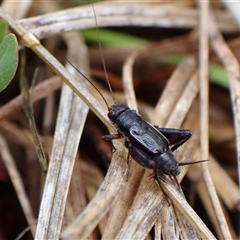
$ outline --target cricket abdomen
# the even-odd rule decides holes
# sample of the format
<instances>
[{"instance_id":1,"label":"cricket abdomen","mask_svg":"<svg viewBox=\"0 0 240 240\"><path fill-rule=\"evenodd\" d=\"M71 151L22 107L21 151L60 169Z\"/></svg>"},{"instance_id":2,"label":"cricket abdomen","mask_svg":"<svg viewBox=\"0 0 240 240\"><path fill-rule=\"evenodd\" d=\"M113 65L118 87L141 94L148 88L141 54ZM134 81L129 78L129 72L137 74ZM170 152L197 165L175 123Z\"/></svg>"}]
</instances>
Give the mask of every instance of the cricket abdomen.
<instances>
[{"instance_id":1,"label":"cricket abdomen","mask_svg":"<svg viewBox=\"0 0 240 240\"><path fill-rule=\"evenodd\" d=\"M173 175L177 176L180 172L178 168L179 164L176 159L174 155L170 149L165 152L159 155L156 155L154 159L154 160L156 164L157 169L159 169L163 173L169 175Z\"/></svg>"}]
</instances>

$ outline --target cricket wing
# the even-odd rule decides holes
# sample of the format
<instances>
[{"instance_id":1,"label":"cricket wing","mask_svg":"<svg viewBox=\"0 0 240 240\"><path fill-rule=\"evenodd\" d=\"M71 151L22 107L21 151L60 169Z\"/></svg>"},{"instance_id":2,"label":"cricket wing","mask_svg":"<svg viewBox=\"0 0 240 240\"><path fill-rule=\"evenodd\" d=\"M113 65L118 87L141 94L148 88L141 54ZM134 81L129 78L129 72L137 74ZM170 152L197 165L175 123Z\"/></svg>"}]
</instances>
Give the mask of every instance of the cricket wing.
<instances>
[{"instance_id":1,"label":"cricket wing","mask_svg":"<svg viewBox=\"0 0 240 240\"><path fill-rule=\"evenodd\" d=\"M133 126L129 129L130 135L133 139L136 142L150 153L155 154L161 154L167 150L169 145L168 140L155 128L152 125L145 122L145 126L141 128L139 128L135 126Z\"/></svg>"}]
</instances>

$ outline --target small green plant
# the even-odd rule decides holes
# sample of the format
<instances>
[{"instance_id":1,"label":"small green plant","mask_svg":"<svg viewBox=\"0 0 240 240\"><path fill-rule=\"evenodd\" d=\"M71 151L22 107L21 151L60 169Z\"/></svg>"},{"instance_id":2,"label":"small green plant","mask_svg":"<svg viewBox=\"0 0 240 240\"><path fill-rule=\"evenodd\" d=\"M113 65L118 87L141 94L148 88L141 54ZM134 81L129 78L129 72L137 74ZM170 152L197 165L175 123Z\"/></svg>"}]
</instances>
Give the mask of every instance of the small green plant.
<instances>
[{"instance_id":1,"label":"small green plant","mask_svg":"<svg viewBox=\"0 0 240 240\"><path fill-rule=\"evenodd\" d=\"M2 20L0 20L0 92L2 92L8 85L11 81L14 76L15 75L18 64L18 45L17 40L15 35L11 33L7 35L8 29L8 25L6 21Z\"/></svg>"},{"instance_id":2,"label":"small green plant","mask_svg":"<svg viewBox=\"0 0 240 240\"><path fill-rule=\"evenodd\" d=\"M142 45L148 43L148 41L142 38L138 37L128 34L122 33L115 31L103 28L99 28L98 30L102 46L113 47L123 47L132 45L137 46ZM94 29L89 29L81 30L81 33L84 38L86 42L93 44L98 44L98 40L96 28L92 28Z\"/></svg>"}]
</instances>

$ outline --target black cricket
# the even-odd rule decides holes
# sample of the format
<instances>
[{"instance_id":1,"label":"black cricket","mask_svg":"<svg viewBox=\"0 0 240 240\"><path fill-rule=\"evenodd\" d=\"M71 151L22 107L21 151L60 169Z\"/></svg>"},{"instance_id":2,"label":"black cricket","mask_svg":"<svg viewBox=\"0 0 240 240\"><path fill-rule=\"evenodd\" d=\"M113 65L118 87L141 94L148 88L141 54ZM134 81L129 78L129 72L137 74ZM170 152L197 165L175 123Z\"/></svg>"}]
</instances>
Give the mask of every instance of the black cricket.
<instances>
[{"instance_id":1,"label":"black cricket","mask_svg":"<svg viewBox=\"0 0 240 240\"><path fill-rule=\"evenodd\" d=\"M184 165L195 164L203 161L190 162L188 163L178 163L173 153L176 149L188 140L192 135L191 131L184 129L165 128L161 128L152 125L142 118L135 110L131 109L126 104L115 104L108 109L108 117L114 125L118 132L118 134L107 135L102 137L104 140L109 141L121 138L125 138L125 145L128 150L130 155L136 162L142 166L153 170L153 177L158 180L159 178L165 181L164 175L168 175L171 179L173 177L178 186L177 176L180 172L178 167Z\"/></svg>"},{"instance_id":2,"label":"black cricket","mask_svg":"<svg viewBox=\"0 0 240 240\"><path fill-rule=\"evenodd\" d=\"M175 180L176 184L180 187L177 178L177 176L180 172L178 167L180 166L198 163L206 161L206 160L184 163L178 163L173 153L176 149L186 142L192 135L191 131L184 129L160 128L149 123L140 116L135 110L131 109L125 104L119 104L115 101L110 83L108 79L106 68L102 52L101 44L99 36L96 15L94 8L92 4L94 13L100 53L109 89L115 103L115 104L110 107L102 94L90 80L66 59L68 63L77 70L96 90L100 94L108 109L108 117L115 127L118 133L119 134L114 134L103 136L102 139L107 141L111 141L115 139L125 138L125 146L128 150L130 155L136 162L142 166L153 170L153 176L160 185L159 179L165 181L165 175L167 175Z\"/></svg>"},{"instance_id":3,"label":"black cricket","mask_svg":"<svg viewBox=\"0 0 240 240\"><path fill-rule=\"evenodd\" d=\"M184 163L179 163L176 159L173 153L176 149L186 142L192 135L191 130L168 128L160 128L149 123L138 114L135 110L131 109L125 104L120 104L116 103L110 107L102 94L92 82L72 64L66 59L67 62L73 67L93 86L103 99L108 109L108 117L115 127L118 133L103 136L102 139L106 141L123 138L125 139L125 146L128 150L130 155L136 162L142 166L153 170L153 177L158 181L160 179L164 181L166 180L165 175L168 175L171 179L173 178L177 185L180 186L177 179L177 175L180 173L179 166L194 164L206 161L206 160ZM107 78L110 91L112 93L111 87Z\"/></svg>"}]
</instances>

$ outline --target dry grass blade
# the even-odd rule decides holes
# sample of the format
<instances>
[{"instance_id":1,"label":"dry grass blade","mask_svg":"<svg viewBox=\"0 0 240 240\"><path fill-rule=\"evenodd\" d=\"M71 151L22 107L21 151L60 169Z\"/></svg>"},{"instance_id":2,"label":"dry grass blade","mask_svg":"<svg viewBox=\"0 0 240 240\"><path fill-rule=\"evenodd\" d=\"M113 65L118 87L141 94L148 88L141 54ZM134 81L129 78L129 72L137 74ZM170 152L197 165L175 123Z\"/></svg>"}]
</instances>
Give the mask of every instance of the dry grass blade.
<instances>
[{"instance_id":1,"label":"dry grass blade","mask_svg":"<svg viewBox=\"0 0 240 240\"><path fill-rule=\"evenodd\" d=\"M1 120L0 125L1 133L8 139L14 139L15 142L21 146L34 149L34 147L33 145L30 131L24 131L10 121L5 120Z\"/></svg>"},{"instance_id":2,"label":"dry grass blade","mask_svg":"<svg viewBox=\"0 0 240 240\"><path fill-rule=\"evenodd\" d=\"M209 165L210 171L214 184L219 195L228 208L234 211L235 210L239 208L240 202L240 191L237 185L224 170L216 160L213 156L210 155L209 161Z\"/></svg>"},{"instance_id":3,"label":"dry grass blade","mask_svg":"<svg viewBox=\"0 0 240 240\"><path fill-rule=\"evenodd\" d=\"M208 115L209 117L209 110L208 112L209 106L209 92L208 69L208 34L208 30L209 8L209 2L207 1L205 2L199 1L200 9L200 21L199 32L200 40L199 47L200 51L199 54L199 73L200 95L200 121L201 137L200 141L201 145L201 159L208 159L209 150L208 147L209 146L208 137L209 132L208 131L209 120ZM203 166L203 175L205 169L209 176L209 171L207 167L207 162Z\"/></svg>"},{"instance_id":4,"label":"dry grass blade","mask_svg":"<svg viewBox=\"0 0 240 240\"><path fill-rule=\"evenodd\" d=\"M131 239L133 238L140 239L144 238L147 231L151 228L154 223L157 216L156 214L161 208L160 200L159 189L155 189L155 185L150 187L147 183L145 190L142 195L138 197L138 200L135 200L135 204L129 212L129 214L122 228L116 238L123 239ZM172 191L172 185L171 184L167 185L167 190L164 186L164 189L173 201L195 229L201 237L206 238L215 238L211 233L197 216L182 197L179 192L175 190L174 194L169 194L169 191ZM197 81L196 75L191 82L187 85L192 86L186 88L183 92L182 97L178 101L180 107L176 107L172 114L176 114L177 111L179 120L177 123L174 117L174 121L169 122L170 126L174 125L176 127L180 126L183 116L187 113L190 106L198 91L198 84L193 84L191 83ZM191 99L190 103L186 106L182 103L186 103L186 98ZM194 85L197 90L193 91L193 85ZM183 203L184 209L179 206ZM140 212L142 217L139 216ZM169 190L168 188L171 185ZM159 195L159 198L156 196Z\"/></svg>"},{"instance_id":5,"label":"dry grass blade","mask_svg":"<svg viewBox=\"0 0 240 240\"><path fill-rule=\"evenodd\" d=\"M20 88L23 100L23 106L24 110L29 122L29 125L35 149L38 156L39 162L41 166L44 173L48 172L47 171L47 157L44 150L43 145L41 141L37 130L35 121L33 113L32 99L29 87L27 81L27 80L24 74L25 60L25 54L21 59L22 65L21 67ZM35 71L33 82L35 82L37 71Z\"/></svg>"},{"instance_id":6,"label":"dry grass blade","mask_svg":"<svg viewBox=\"0 0 240 240\"><path fill-rule=\"evenodd\" d=\"M198 79L196 73L195 73L182 93L182 94L181 98L177 101L176 106L173 106L174 110L171 115L168 119L166 126L170 126L176 127L180 126L184 118L184 113L185 115L188 111L191 105L191 103L195 98L199 89L197 82ZM191 211L193 210L189 209L188 208L187 212L183 212L181 208L180 212L181 211L185 217L189 220L189 216L192 216ZM174 203L178 206L178 204L179 198L177 199L173 199L171 198ZM203 233L201 229L197 229L195 228L199 235ZM192 221L189 221L191 225L193 224L196 228L196 224L195 226ZM202 226L200 222L197 226ZM181 199L181 195L177 196L180 197ZM211 234L209 231L207 233ZM173 80L174 82L174 77Z\"/></svg>"},{"instance_id":7,"label":"dry grass blade","mask_svg":"<svg viewBox=\"0 0 240 240\"><path fill-rule=\"evenodd\" d=\"M239 81L239 64L223 40L213 19L208 20L208 2L199 1L198 6L192 2L185 3L181 2L176 3L172 0L171 3L123 3L106 1L94 4L95 14L91 4L62 11L57 11L60 6L54 3L44 6L34 1L28 15L33 17L15 21L0 8L0 16L6 19L11 29L19 38L21 43L31 48L39 56L33 55L36 61L31 61L26 72L26 76L31 76L34 68L40 63L44 80L55 73L60 76L37 86L33 92L33 101L40 99L62 86L61 77L64 83L59 104L59 93L51 94L48 102L40 101L34 106L40 137L47 149L52 149L51 160L46 181L42 183L39 177L33 181L35 171L39 176L40 169L30 141L30 135L24 114L15 112L23 107L22 97L14 97L19 93L0 99L5 105L0 108L0 119L5 118L0 124L0 146L6 138L13 155L12 149L18 148L27 156L15 161L23 178L29 188L29 198L36 215L40 208L35 239L153 239L153 230L155 239L215 239L214 233L221 239L229 239L236 236L232 226L234 222L228 222L228 214L218 199L214 185L222 201L228 209L235 210L239 208L240 198L240 191L228 174L236 174L230 164L224 170L213 161L208 147L218 161L235 161L232 121L226 93L211 84L210 90L221 92L211 104L208 103L208 69L212 70L219 59L211 52L209 57L213 64L209 65L208 54L208 30L214 50L224 62L230 78L238 147L238 158L240 158L240 148ZM88 77L88 69L88 58L85 54L86 47L79 40L78 32L44 39L41 44L38 39L68 31L97 26L115 26L112 36L117 38L119 33L127 33L129 38L124 44L131 42L131 36L139 45L103 48L104 58L110 72L110 80L114 95L119 103L125 103L133 109L138 109L146 120L163 128L184 128L192 130L192 138L174 152L177 161L184 163L196 160L209 159L209 164L191 166L179 166L180 173L177 177L179 184L187 172L189 177L183 180L183 190L179 188L166 175L166 182L154 181L151 169L146 171L137 162L127 158L127 150L123 145L124 139L114 141L117 150L112 157L111 146L100 140L107 130L98 119L104 123L111 133L116 133L116 129L110 122L101 97L91 86L87 88L87 81L68 67L68 72L50 53L57 49L58 58L62 60L67 50L69 61ZM234 41L230 44L232 51L237 51L240 40L236 37L238 28L229 12L221 7L219 3L210 2L221 30L225 33L235 32L235 36L225 35ZM107 105L115 101L106 89L98 50L96 55L90 55L93 81L106 100ZM0 158L0 183L4 179L1 175L3 166L5 182L10 182L6 169ZM100 39L109 41L109 31L100 31ZM87 39L93 38L91 31L81 31ZM195 214L202 210L202 205L206 212L201 219ZM71 3L63 2L62 7L69 7ZM123 76L124 95L122 91L121 71ZM89 113L85 124L88 107L94 112ZM26 223L22 224L18 233L30 222ZM38 169L30 164L36 161ZM54 124L58 110L57 126ZM162 190L169 197L167 202ZM201 90L200 101L196 97ZM196 204L195 200L200 200L203 204ZM33 52L28 51L27 60ZM199 131L199 120L201 116L201 128ZM206 226L211 221L212 225L208 225L213 233ZM19 168L26 164L24 171ZM52 148L53 133L55 143ZM199 147L201 137L201 157ZM197 107L201 105L200 115ZM97 19L97 25L94 19L94 13ZM194 206L194 211L187 200ZM79 55L82 61L79 66ZM95 51L90 44L89 49ZM145 32L147 25L149 32ZM213 98L212 91L209 98ZM2 230L0 225L0 239ZM43 194L41 192L45 183ZM198 184L199 179L203 180Z\"/></svg>"},{"instance_id":8,"label":"dry grass blade","mask_svg":"<svg viewBox=\"0 0 240 240\"><path fill-rule=\"evenodd\" d=\"M16 24L14 20L6 13L0 7L0 14L9 24L14 31L18 35L22 38L23 43L29 47L41 58L49 65L55 73L59 75L66 84L85 102L91 109L103 122L113 133L115 130L108 120L106 115L106 111L103 110L99 104L89 93L84 87L84 86L75 79L73 77L60 63L57 59L52 56L40 43L38 39L31 33L24 30L20 25Z\"/></svg>"},{"instance_id":9,"label":"dry grass blade","mask_svg":"<svg viewBox=\"0 0 240 240\"><path fill-rule=\"evenodd\" d=\"M180 101L178 98L182 92L177 88L173 88L178 90L175 95L172 94L174 97L172 101L174 104L174 100L178 99L176 106L172 106L174 105L170 103L168 107L175 107L171 115L168 120L167 126L172 126L176 127L180 126L180 125L189 109L193 100L194 100L199 89L197 82L198 78L197 79L196 73L192 79L184 90ZM135 96L133 92L133 87L130 88L129 86L133 86L132 81L132 69L134 61L138 55L138 52L134 52L128 59L126 62L124 70L125 76L124 82L125 92L128 100L132 101L127 103L135 106L134 102ZM172 82L177 81L177 76L182 72L183 64L192 64L191 59L187 59L180 66L173 76L168 87L164 90L163 96L167 96L167 94L172 85L171 84ZM133 238L133 235L129 235L129 230L130 229L125 229L125 231L121 230L117 238ZM143 228L142 231L139 229L134 238L138 238L138 237L142 238L141 233L142 232L147 232L147 229ZM197 229L198 233L201 234L205 231ZM193 63L190 68L192 72L194 67ZM201 222L199 225L195 223L195 226L202 226ZM187 72L185 73L186 79L189 73ZM162 99L159 104L164 103ZM187 217L191 216L191 213L187 216ZM183 83L182 88L183 90L184 85ZM134 226L131 227L135 230ZM211 235L210 231L207 232ZM188 213L191 211L190 208ZM128 233L126 236L125 232ZM138 214L135 212L136 216ZM196 221L195 219L191 221ZM165 108L165 112L167 112ZM175 201L174 199L174 203L176 203ZM201 219L196 220L198 221ZM139 218L138 221L139 223Z\"/></svg>"},{"instance_id":10,"label":"dry grass blade","mask_svg":"<svg viewBox=\"0 0 240 240\"><path fill-rule=\"evenodd\" d=\"M127 103L129 107L136 110L137 112L137 103L135 94L134 90L133 81L133 66L136 59L139 55L139 51L135 51L137 52L134 52L126 59L124 64L123 67L123 81L125 94Z\"/></svg>"},{"instance_id":11,"label":"dry grass blade","mask_svg":"<svg viewBox=\"0 0 240 240\"><path fill-rule=\"evenodd\" d=\"M31 232L33 236L35 235L36 227L36 220L33 214L29 200L26 194L22 180L20 175L17 169L16 168L14 160L10 152L6 142L4 138L0 135L0 150L2 158L10 176L19 200L21 204L24 213L30 227Z\"/></svg>"},{"instance_id":12,"label":"dry grass blade","mask_svg":"<svg viewBox=\"0 0 240 240\"><path fill-rule=\"evenodd\" d=\"M65 207L65 203L68 191L67 190L69 185L79 140L82 127L83 129L84 120L83 113L86 117L87 110L85 105L81 105L80 99L70 95L73 94L71 90L65 86L62 93L62 104L60 104L59 118L56 129L59 134L55 134L55 136L51 159L44 189L38 222L36 235L36 239L44 237L48 239L57 239L61 229L63 215ZM69 112L65 110L69 108ZM80 117L83 121L79 121ZM67 106L73 106L70 108Z\"/></svg>"},{"instance_id":13,"label":"dry grass blade","mask_svg":"<svg viewBox=\"0 0 240 240\"><path fill-rule=\"evenodd\" d=\"M189 81L185 87L183 92L182 93L181 97L176 103L174 107L173 105L173 110L174 110L167 120L166 126L171 127L177 128L181 126L181 125L184 120L185 116L188 112L192 104L192 103L196 97L199 90L199 86L197 83L198 79L196 71L191 77L189 80Z\"/></svg>"},{"instance_id":14,"label":"dry grass blade","mask_svg":"<svg viewBox=\"0 0 240 240\"><path fill-rule=\"evenodd\" d=\"M155 122L157 118L158 120L157 124L161 125L165 125L170 113L168 109L172 109L173 107L177 102L178 97L180 96L181 92L180 90L184 89L185 85L186 85L189 78L193 73L196 67L196 60L195 58L191 56L187 56L179 65L175 70L171 76L167 83L167 86L164 91L156 106L155 105L155 110L154 119L151 120ZM172 97L169 100L169 96L175 96L174 98ZM178 80L181 79L181 81ZM165 100L168 99L167 101Z\"/></svg>"},{"instance_id":15,"label":"dry grass blade","mask_svg":"<svg viewBox=\"0 0 240 240\"><path fill-rule=\"evenodd\" d=\"M116 146L116 151L113 155L109 169L107 174L103 182L94 197L87 206L81 214L76 218L74 222L64 229L61 235L61 239L83 239L89 236L93 230L99 222L109 210L115 202L120 195L123 187L123 185L126 180L126 152L122 145L119 142ZM104 199L104 201L101 200Z\"/></svg>"},{"instance_id":16,"label":"dry grass blade","mask_svg":"<svg viewBox=\"0 0 240 240\"><path fill-rule=\"evenodd\" d=\"M136 200L134 205L129 213L128 217L125 222L116 238L117 239L144 239L147 233L151 228L155 222L158 213L162 207L162 203L166 203L161 194L160 196L159 186L149 183L150 185L147 186L143 194ZM166 192L171 199L174 199L174 203L184 215L197 232L201 238L206 239L215 239L212 234L205 225L182 197L176 189L170 184L165 184L167 185L163 185Z\"/></svg>"},{"instance_id":17,"label":"dry grass blade","mask_svg":"<svg viewBox=\"0 0 240 240\"><path fill-rule=\"evenodd\" d=\"M237 156L238 160L240 159L240 113L239 109L240 103L240 95L239 97L240 90L239 77L240 73L239 68L239 64L235 57L227 45L224 41L223 38L218 30L217 25L216 23L213 15L210 15L210 24L209 31L211 43L214 50L224 64L226 68L229 79L231 92L232 108L233 108L234 116L235 129L237 144L236 142L237 150ZM221 225L224 232L223 233L227 232L226 227L222 226L222 224L226 225L226 221L220 221L220 227ZM238 170L239 184L240 182L240 166L239 161L238 162Z\"/></svg>"},{"instance_id":18,"label":"dry grass blade","mask_svg":"<svg viewBox=\"0 0 240 240\"><path fill-rule=\"evenodd\" d=\"M194 135L191 141L187 142L182 149L180 153L178 151L177 158L182 161L180 162L186 162L190 160L188 159L193 159L193 154L198 145L199 142L197 137L198 133L197 131L193 131ZM189 224L185 223L187 221L186 220L179 210L175 209L175 213L173 216L178 223L178 227L182 234L186 232L185 236L191 236L188 234L192 233L191 237L184 237L187 239L198 239L198 237L199 237L194 229ZM178 179L180 183L181 181L188 170L190 166L185 166L181 167L181 172ZM155 231L159 231L160 230L158 229L162 227L160 221L161 221L158 216L158 221L156 221L155 227ZM190 125L191 129L197 128L196 127L196 122L192 121L192 125ZM169 207L167 203L162 207L167 209L164 211L167 211L168 207ZM181 214L181 218L177 217ZM186 228L187 225L187 230Z\"/></svg>"},{"instance_id":19,"label":"dry grass blade","mask_svg":"<svg viewBox=\"0 0 240 240\"><path fill-rule=\"evenodd\" d=\"M131 161L130 169L128 169L127 176L127 184L123 190L123 191L115 206L112 210L106 227L103 235L102 238L107 240L110 239L114 239L121 228L125 220L129 210L132 205L137 194L139 190L140 184L143 182L141 181L144 177L145 170L137 164L135 162Z\"/></svg>"},{"instance_id":20,"label":"dry grass blade","mask_svg":"<svg viewBox=\"0 0 240 240\"><path fill-rule=\"evenodd\" d=\"M165 204L162 208L160 212L160 216L158 217L161 221L162 235L163 239L179 239L179 234L178 227L175 225L177 224L175 220L176 219L174 213L172 206L169 206ZM156 226L157 229L160 226ZM160 238L160 236L157 237Z\"/></svg>"},{"instance_id":21,"label":"dry grass blade","mask_svg":"<svg viewBox=\"0 0 240 240\"><path fill-rule=\"evenodd\" d=\"M176 217L177 215L177 220L179 227L181 230L180 234L183 239L197 239L195 240L199 239L199 240L201 239L197 233L192 227L186 219L181 212L177 211L175 211Z\"/></svg>"},{"instance_id":22,"label":"dry grass blade","mask_svg":"<svg viewBox=\"0 0 240 240\"><path fill-rule=\"evenodd\" d=\"M19 19L24 18L29 10L32 4L32 0L28 1L22 2L15 2L15 4L12 4L12 2L4 1L1 5L2 8L12 16L14 16L14 19Z\"/></svg>"},{"instance_id":23,"label":"dry grass blade","mask_svg":"<svg viewBox=\"0 0 240 240\"><path fill-rule=\"evenodd\" d=\"M183 215L185 217L202 239L215 239L214 235L210 232L210 231L198 216L193 210L187 202L178 191L178 190L171 185L173 184L165 184L167 185L163 185L164 190L166 191L169 197L173 200L174 200L174 206L176 206Z\"/></svg>"},{"instance_id":24,"label":"dry grass blade","mask_svg":"<svg viewBox=\"0 0 240 240\"><path fill-rule=\"evenodd\" d=\"M208 98L209 100L209 94L208 67L209 63L208 62L208 37L209 15L209 2L204 2L200 1L200 28L200 67L199 71L200 90L201 88L200 95L200 113L201 117L200 121L201 135L201 159L209 159L209 145L208 141L209 135L208 125L209 121L208 117L209 113L208 111L209 107ZM211 199L212 203L222 234L225 239L231 239L231 235L218 198L209 170L207 162L202 164L202 169L203 177L207 187L209 195Z\"/></svg>"},{"instance_id":25,"label":"dry grass blade","mask_svg":"<svg viewBox=\"0 0 240 240\"><path fill-rule=\"evenodd\" d=\"M23 238L24 234L26 234L30 229L30 227L28 227L24 229L17 237L17 238L14 239L16 240L21 240Z\"/></svg>"},{"instance_id":26,"label":"dry grass blade","mask_svg":"<svg viewBox=\"0 0 240 240\"><path fill-rule=\"evenodd\" d=\"M62 82L60 78L58 76L54 76L36 85L32 90L32 101L33 103L47 96L52 92L56 91L58 89L62 86ZM0 107L0 119L6 118L7 117L15 112L19 110L23 107L22 99L22 95L19 95L10 101L6 104Z\"/></svg>"},{"instance_id":27,"label":"dry grass blade","mask_svg":"<svg viewBox=\"0 0 240 240\"><path fill-rule=\"evenodd\" d=\"M144 239L154 224L156 220L158 214L162 206L163 202L165 202L163 195L160 190L158 185L154 184L150 181L148 181L144 189L142 190L142 194L138 196L128 213L128 215L124 223L119 232L114 239Z\"/></svg>"},{"instance_id":28,"label":"dry grass blade","mask_svg":"<svg viewBox=\"0 0 240 240\"><path fill-rule=\"evenodd\" d=\"M68 191L76 155L80 139L88 111L88 108L81 100L68 86L64 85L62 90L62 94L61 98L57 123L50 163L43 194L35 239L45 238L48 239L58 239L60 234ZM73 42L67 41L70 51L69 58L73 57L76 58L74 49L76 43L81 48L81 44L85 50L85 48L82 42L75 37ZM80 65L78 64L79 69L87 75L87 66ZM79 78L78 72L69 65L71 73ZM81 56L84 60L87 59L87 52L83 50ZM72 59L74 65L78 63ZM71 39L70 35L67 39Z\"/></svg>"},{"instance_id":29,"label":"dry grass blade","mask_svg":"<svg viewBox=\"0 0 240 240\"><path fill-rule=\"evenodd\" d=\"M232 14L236 21L239 29L240 25L240 15L239 17L240 6L237 1L236 3L235 1L235 5L234 2L229 1L225 0L221 0L221 1L229 10Z\"/></svg>"},{"instance_id":30,"label":"dry grass blade","mask_svg":"<svg viewBox=\"0 0 240 240\"><path fill-rule=\"evenodd\" d=\"M211 154L209 157L209 170L211 174L214 185L218 194L222 200L229 209L233 211L237 209L238 209L240 202L240 191L236 183L230 177L224 169L216 160ZM188 173L188 176L193 182L196 181L196 176L195 172L197 172L200 166L193 166L192 167ZM198 194L201 195L203 194Z\"/></svg>"},{"instance_id":31,"label":"dry grass blade","mask_svg":"<svg viewBox=\"0 0 240 240\"><path fill-rule=\"evenodd\" d=\"M208 191L206 187L206 185L203 179L200 179L196 187L198 193L202 201L211 221L214 226L214 228L219 239L225 239L222 233L222 229L221 229L216 215L215 210L212 206L212 202L209 196ZM233 232L235 231L230 231L232 239L237 239L236 234ZM196 168L192 168L194 169L190 170L190 175L196 175L196 171L193 170ZM229 231L232 229L231 224L232 223L228 222L228 227ZM226 211L225 213L224 211L225 219L227 216ZM222 211L224 210L224 206L222 206Z\"/></svg>"},{"instance_id":32,"label":"dry grass blade","mask_svg":"<svg viewBox=\"0 0 240 240\"><path fill-rule=\"evenodd\" d=\"M212 14L210 17L210 25L209 30L211 43L214 50L221 60L225 66L226 68L229 79L231 92L232 107L234 112L235 134L236 134L237 146L237 156L239 160L240 158L240 112L239 108L240 104L240 88L239 77L240 73L239 68L239 63L232 52L227 45L224 40L218 29L216 22ZM239 179L240 177L240 165L238 161L238 173Z\"/></svg>"},{"instance_id":33,"label":"dry grass blade","mask_svg":"<svg viewBox=\"0 0 240 240\"><path fill-rule=\"evenodd\" d=\"M115 2L105 1L106 2L94 4L97 14L99 27L108 26L148 26L192 28L196 27L198 23L198 11L195 9L186 7L182 7L183 11L179 11L179 6L164 4L159 6L143 3L139 4L133 3L123 4ZM86 6L78 7L66 10L31 18L18 21L19 24L31 32L40 39L46 37L64 32L88 28L95 27L92 9L92 5L88 5ZM218 11L217 14L220 25L223 32L236 32L238 28L236 24L228 13L220 11Z\"/></svg>"}]
</instances>

